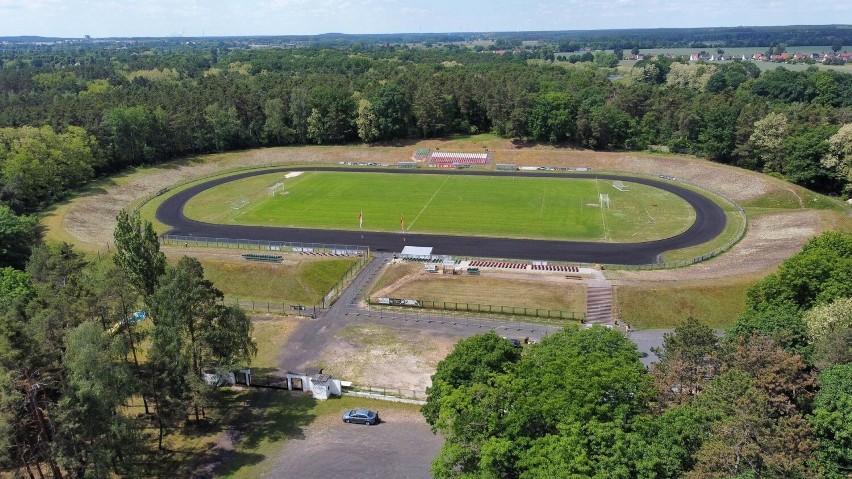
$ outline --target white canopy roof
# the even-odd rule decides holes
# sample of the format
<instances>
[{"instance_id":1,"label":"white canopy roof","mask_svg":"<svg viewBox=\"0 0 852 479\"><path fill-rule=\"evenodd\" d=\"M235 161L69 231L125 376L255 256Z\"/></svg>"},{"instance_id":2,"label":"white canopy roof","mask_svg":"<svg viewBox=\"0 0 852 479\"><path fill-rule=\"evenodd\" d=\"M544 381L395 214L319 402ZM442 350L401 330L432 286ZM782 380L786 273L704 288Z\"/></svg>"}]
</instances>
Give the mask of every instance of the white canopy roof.
<instances>
[{"instance_id":1,"label":"white canopy roof","mask_svg":"<svg viewBox=\"0 0 852 479\"><path fill-rule=\"evenodd\" d=\"M404 246L401 254L404 256L414 256L418 257L429 256L432 254L433 247Z\"/></svg>"}]
</instances>

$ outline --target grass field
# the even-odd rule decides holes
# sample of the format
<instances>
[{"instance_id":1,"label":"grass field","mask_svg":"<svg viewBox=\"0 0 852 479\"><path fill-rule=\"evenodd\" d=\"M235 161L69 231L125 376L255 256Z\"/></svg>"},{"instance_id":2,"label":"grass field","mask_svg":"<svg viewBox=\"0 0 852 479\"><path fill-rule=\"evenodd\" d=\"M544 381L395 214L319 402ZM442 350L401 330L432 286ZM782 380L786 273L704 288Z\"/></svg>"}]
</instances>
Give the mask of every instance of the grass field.
<instances>
[{"instance_id":1,"label":"grass field","mask_svg":"<svg viewBox=\"0 0 852 479\"><path fill-rule=\"evenodd\" d=\"M224 261L212 259L202 259L205 277L224 293L226 300L250 299L260 301L270 301L277 304L287 303L318 304L343 275L355 262L355 258L334 258L332 259L314 259L301 261L297 264L274 264Z\"/></svg>"},{"instance_id":2,"label":"grass field","mask_svg":"<svg viewBox=\"0 0 852 479\"><path fill-rule=\"evenodd\" d=\"M426 302L446 302L472 306L475 311L477 304L521 308L560 310L569 312L584 313L586 309L586 286L580 282L558 281L545 281L541 279L489 277L488 271L480 276L472 276L436 275L423 272L423 264L398 263L387 266L370 295L374 296L379 292L390 297L417 299Z\"/></svg>"},{"instance_id":3,"label":"grass field","mask_svg":"<svg viewBox=\"0 0 852 479\"><path fill-rule=\"evenodd\" d=\"M667 283L656 284L650 282L648 286L618 286L614 299L619 318L637 328L648 329L672 328L690 316L700 320L714 328L729 328L745 309L746 292L760 277L742 277L721 282L685 282L675 285Z\"/></svg>"},{"instance_id":4,"label":"grass field","mask_svg":"<svg viewBox=\"0 0 852 479\"><path fill-rule=\"evenodd\" d=\"M608 241L644 241L669 237L686 230L694 221L695 213L687 203L674 195L656 188L625 182L628 191L619 191L608 181L591 179L529 178L505 176L484 177L448 174L444 175L409 175L382 173L309 172L286 179L284 173L261 175L224 184L201 193L187 204L186 215L194 219L214 223L281 226L353 230L359 228L359 213L363 212L363 230L398 232L404 224L405 232L438 233L500 237L562 239ZM610 208L601 208L599 194L609 194ZM268 189L279 182L284 184L283 190L271 197Z\"/></svg>"}]
</instances>

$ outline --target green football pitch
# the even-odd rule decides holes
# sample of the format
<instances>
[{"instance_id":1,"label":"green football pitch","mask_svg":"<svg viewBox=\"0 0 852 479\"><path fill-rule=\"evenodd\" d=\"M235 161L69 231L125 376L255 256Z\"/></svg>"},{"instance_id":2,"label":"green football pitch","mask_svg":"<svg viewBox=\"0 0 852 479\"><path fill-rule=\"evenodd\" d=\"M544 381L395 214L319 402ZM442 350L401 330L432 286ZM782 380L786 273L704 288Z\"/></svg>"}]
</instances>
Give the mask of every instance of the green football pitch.
<instances>
[{"instance_id":1,"label":"green football pitch","mask_svg":"<svg viewBox=\"0 0 852 479\"><path fill-rule=\"evenodd\" d=\"M186 204L185 214L192 219L214 223L353 230L359 230L359 216L363 217L363 231L377 231L444 234L547 239L639 242L670 237L686 230L695 220L695 212L684 200L660 189L628 182L616 186L609 180L498 176L475 176L456 174L430 175L330 171L295 174L278 173L256 176L223 184L200 193ZM610 205L602 204L601 195L608 195Z\"/></svg>"}]
</instances>

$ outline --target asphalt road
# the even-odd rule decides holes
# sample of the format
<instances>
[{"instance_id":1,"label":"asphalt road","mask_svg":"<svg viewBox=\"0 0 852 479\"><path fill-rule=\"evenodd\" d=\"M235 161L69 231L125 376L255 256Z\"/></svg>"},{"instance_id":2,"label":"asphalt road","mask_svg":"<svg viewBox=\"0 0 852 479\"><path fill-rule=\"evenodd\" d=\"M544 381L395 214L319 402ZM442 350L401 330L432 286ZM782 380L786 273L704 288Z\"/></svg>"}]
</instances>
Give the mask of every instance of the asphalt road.
<instances>
[{"instance_id":1,"label":"asphalt road","mask_svg":"<svg viewBox=\"0 0 852 479\"><path fill-rule=\"evenodd\" d=\"M657 263L661 254L666 251L688 247L707 242L720 234L726 226L726 217L722 208L700 193L672 184L651 179L611 174L541 173L531 172L455 171L451 174L483 176L510 176L561 178L590 178L627 181L659 188L680 197L693 207L696 213L695 221L684 233L662 240L634 243L613 243L495 238L487 237L352 231L214 224L201 222L187 218L183 212L186 202L204 190L232 181L263 174L293 171L324 171L369 172L384 174L447 174L447 170L379 170L360 168L289 167L246 172L208 181L179 192L165 200L156 212L157 220L171 227L170 234L202 237L291 242L308 242L347 245L365 245L376 251L399 252L405 245L432 246L433 254L501 258L510 258L591 263L636 265Z\"/></svg>"}]
</instances>

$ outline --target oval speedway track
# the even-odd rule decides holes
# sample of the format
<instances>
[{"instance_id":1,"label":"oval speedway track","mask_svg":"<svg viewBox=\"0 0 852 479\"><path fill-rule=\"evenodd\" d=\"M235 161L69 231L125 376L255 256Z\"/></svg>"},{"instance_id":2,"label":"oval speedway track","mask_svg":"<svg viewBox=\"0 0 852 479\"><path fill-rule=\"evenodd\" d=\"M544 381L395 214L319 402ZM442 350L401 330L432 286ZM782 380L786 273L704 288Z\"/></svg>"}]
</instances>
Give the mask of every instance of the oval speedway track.
<instances>
[{"instance_id":1,"label":"oval speedway track","mask_svg":"<svg viewBox=\"0 0 852 479\"><path fill-rule=\"evenodd\" d=\"M712 240L722 232L726 225L726 216L721 207L708 198L694 191L662 181L616 174L596 174L516 172L506 173L486 171L397 170L331 167L284 167L249 171L211 180L178 192L164 201L156 211L156 219L171 227L170 234L201 237L289 242L322 243L340 245L365 245L374 250L398 252L406 245L431 246L434 254L479 257L524 259L589 263L637 265L658 263L661 254L667 251L693 246ZM328 171L385 174L458 174L480 176L512 176L581 179L621 180L650 186L667 191L685 200L696 212L695 222L685 231L673 237L652 241L633 243L613 243L463 236L378 232L213 224L191 220L184 215L184 206L189 199L206 189L232 181L259 175L291 171Z\"/></svg>"}]
</instances>

